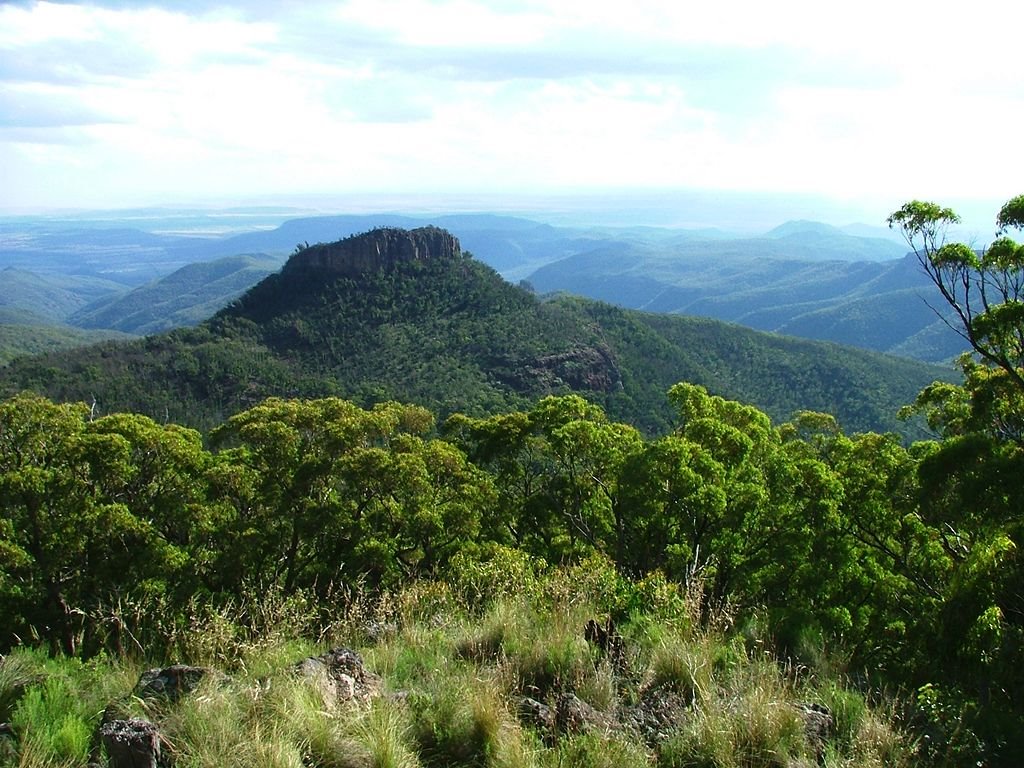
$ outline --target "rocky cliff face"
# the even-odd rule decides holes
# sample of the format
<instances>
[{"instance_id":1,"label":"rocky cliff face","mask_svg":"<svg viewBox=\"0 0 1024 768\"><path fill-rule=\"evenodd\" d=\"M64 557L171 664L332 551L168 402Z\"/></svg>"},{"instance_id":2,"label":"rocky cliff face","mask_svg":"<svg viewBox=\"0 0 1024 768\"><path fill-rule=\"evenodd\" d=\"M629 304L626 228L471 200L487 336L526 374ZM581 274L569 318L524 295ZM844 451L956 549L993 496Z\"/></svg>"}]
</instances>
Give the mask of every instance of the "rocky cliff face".
<instances>
[{"instance_id":1,"label":"rocky cliff face","mask_svg":"<svg viewBox=\"0 0 1024 768\"><path fill-rule=\"evenodd\" d=\"M387 268L402 262L457 258L462 254L459 240L444 229L429 226L410 230L395 228L381 228L328 244L319 244L302 249L291 257L282 272L315 271L341 275L354 276L369 271Z\"/></svg>"}]
</instances>

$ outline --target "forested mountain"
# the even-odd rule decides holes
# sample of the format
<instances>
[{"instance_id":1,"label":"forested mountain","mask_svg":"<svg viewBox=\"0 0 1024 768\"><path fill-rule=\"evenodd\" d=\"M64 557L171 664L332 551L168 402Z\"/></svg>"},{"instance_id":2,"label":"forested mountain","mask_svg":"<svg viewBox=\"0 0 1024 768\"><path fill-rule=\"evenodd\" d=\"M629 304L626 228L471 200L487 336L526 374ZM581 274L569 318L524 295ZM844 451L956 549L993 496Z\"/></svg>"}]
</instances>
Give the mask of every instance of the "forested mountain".
<instances>
[{"instance_id":1,"label":"forested mountain","mask_svg":"<svg viewBox=\"0 0 1024 768\"><path fill-rule=\"evenodd\" d=\"M73 313L93 302L118 295L126 289L122 284L101 277L43 274L16 267L8 267L0 270L0 322L23 322L61 324Z\"/></svg>"},{"instance_id":2,"label":"forested mountain","mask_svg":"<svg viewBox=\"0 0 1024 768\"><path fill-rule=\"evenodd\" d=\"M194 325L209 318L225 305L280 267L279 260L263 256L241 255L187 265L167 276L115 297L105 297L78 309L66 319L69 324L86 329L111 329L138 335L144 335L177 327Z\"/></svg>"},{"instance_id":3,"label":"forested mountain","mask_svg":"<svg viewBox=\"0 0 1024 768\"><path fill-rule=\"evenodd\" d=\"M112 339L131 339L132 335L109 330L85 330L69 326L49 324L37 324L27 321L20 322L0 322L0 367L18 357L36 355L81 347Z\"/></svg>"},{"instance_id":4,"label":"forested mountain","mask_svg":"<svg viewBox=\"0 0 1024 768\"><path fill-rule=\"evenodd\" d=\"M928 303L934 289L914 255L882 261L829 260L821 258L798 260L797 255L811 250L825 255L813 241L792 249L786 242L792 237L803 238L803 230L779 238L780 247L773 257L754 241L682 241L667 245L612 244L574 255L535 270L528 279L539 292L564 291L646 311L708 316L758 329L851 345L936 362L952 359L966 349L966 343L944 323Z\"/></svg>"},{"instance_id":5,"label":"forested mountain","mask_svg":"<svg viewBox=\"0 0 1024 768\"><path fill-rule=\"evenodd\" d=\"M392 399L423 404L441 413L481 414L523 406L546 394L579 392L606 407L610 415L654 432L666 429L672 416L663 393L681 379L707 386L711 391L753 403L782 420L800 408L834 413L848 430L896 428L895 412L929 382L947 374L943 369L851 349L766 335L712 321L632 312L590 301L566 297L544 300L503 280L496 272L462 252L457 240L439 229L382 229L335 243L299 249L280 272L265 279L232 305L201 326L133 342L15 361L3 370L3 391L31 388L62 400L96 400L103 411L130 410L205 426L270 395L303 396L341 395L363 403Z\"/></svg>"}]
</instances>

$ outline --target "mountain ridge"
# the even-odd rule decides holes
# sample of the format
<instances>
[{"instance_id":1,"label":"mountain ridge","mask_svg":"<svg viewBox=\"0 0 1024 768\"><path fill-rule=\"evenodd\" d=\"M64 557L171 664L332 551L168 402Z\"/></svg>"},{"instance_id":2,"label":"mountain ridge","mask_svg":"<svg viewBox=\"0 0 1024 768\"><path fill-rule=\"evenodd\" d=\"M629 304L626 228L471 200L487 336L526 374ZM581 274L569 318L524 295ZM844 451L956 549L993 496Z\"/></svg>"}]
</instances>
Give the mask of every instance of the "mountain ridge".
<instances>
[{"instance_id":1,"label":"mountain ridge","mask_svg":"<svg viewBox=\"0 0 1024 768\"><path fill-rule=\"evenodd\" d=\"M306 253L320 247L300 248L279 272L270 275L209 320L196 326L125 343L107 343L80 350L15 360L0 370L0 391L34 389L57 400L97 400L105 411L128 410L203 427L269 396L300 397L343 396L364 404L394 399L425 405L442 416L456 412L483 414L523 407L545 395L577 392L605 407L609 415L655 433L667 429L673 417L664 393L682 379L706 386L710 391L757 405L777 419L787 419L796 409L834 412L847 430L896 429L895 412L925 386L949 371L858 350L773 336L714 321L639 313L576 297L541 298L507 282L490 267L453 248L449 258L394 259L386 249L381 261L366 269L333 271ZM360 249L373 252L380 231L362 236Z\"/></svg>"}]
</instances>

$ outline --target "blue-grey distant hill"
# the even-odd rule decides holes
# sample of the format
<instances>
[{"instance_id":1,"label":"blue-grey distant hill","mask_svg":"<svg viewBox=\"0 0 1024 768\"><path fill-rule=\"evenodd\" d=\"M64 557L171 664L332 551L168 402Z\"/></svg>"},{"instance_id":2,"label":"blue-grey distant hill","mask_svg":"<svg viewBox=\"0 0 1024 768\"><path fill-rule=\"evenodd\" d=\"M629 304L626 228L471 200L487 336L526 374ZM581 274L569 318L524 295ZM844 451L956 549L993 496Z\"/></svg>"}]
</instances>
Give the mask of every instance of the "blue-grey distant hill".
<instances>
[{"instance_id":1,"label":"blue-grey distant hill","mask_svg":"<svg viewBox=\"0 0 1024 768\"><path fill-rule=\"evenodd\" d=\"M226 257L208 262L199 262L188 265L165 277L113 298L104 298L80 309L67 318L70 324L87 329L111 329L138 335L150 334L178 327L195 325L211 316L265 277L279 269L284 261L266 256L240 255Z\"/></svg>"},{"instance_id":2,"label":"blue-grey distant hill","mask_svg":"<svg viewBox=\"0 0 1024 768\"><path fill-rule=\"evenodd\" d=\"M783 252L792 257L803 255L814 260L855 260L882 261L900 258L906 253L906 245L890 239L872 236L852 235L841 229L824 223L809 221L790 221L771 230L764 236L779 242Z\"/></svg>"},{"instance_id":3,"label":"blue-grey distant hill","mask_svg":"<svg viewBox=\"0 0 1024 768\"><path fill-rule=\"evenodd\" d=\"M936 362L951 359L966 349L965 343L932 308L940 305L936 292L913 254L904 255L905 247L879 239L852 243L849 254L882 253L900 253L899 258L839 259L843 242L869 240L821 230L791 229L778 237L728 241L679 241L665 245L610 245L579 253L535 270L528 279L538 292L569 292L645 311L703 316L739 323L755 329L846 344ZM811 243L820 238L819 258L809 258L815 248ZM778 248L763 248L764 243L775 243Z\"/></svg>"}]
</instances>

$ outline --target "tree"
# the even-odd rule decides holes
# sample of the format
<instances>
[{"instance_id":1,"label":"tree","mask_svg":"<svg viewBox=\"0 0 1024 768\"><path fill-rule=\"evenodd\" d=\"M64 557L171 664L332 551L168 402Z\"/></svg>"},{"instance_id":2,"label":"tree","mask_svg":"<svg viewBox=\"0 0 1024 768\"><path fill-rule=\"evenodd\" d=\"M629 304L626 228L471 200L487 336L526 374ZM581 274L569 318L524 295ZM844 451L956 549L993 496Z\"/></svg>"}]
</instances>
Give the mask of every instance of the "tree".
<instances>
[{"instance_id":1,"label":"tree","mask_svg":"<svg viewBox=\"0 0 1024 768\"><path fill-rule=\"evenodd\" d=\"M958 321L958 325L951 325L968 343L985 363L1000 370L1008 384L1020 392L1024 392L1024 248L1006 235L1007 230L1024 228L1024 194L1010 200L1001 209L996 219L996 239L980 252L963 243L947 242L948 228L961 220L955 212L931 202L913 201L906 204L887 218L889 226L899 230L913 249L922 267Z\"/></svg>"},{"instance_id":2,"label":"tree","mask_svg":"<svg viewBox=\"0 0 1024 768\"><path fill-rule=\"evenodd\" d=\"M973 724L960 721L957 727L977 728L992 755L1019 755L1024 744L1008 735L1024 731L1024 600L1024 497L1019 480L1024 469L1024 247L1007 236L1007 230L1024 230L1024 195L1008 200L996 217L996 239L980 252L964 244L946 242L947 228L960 220L952 210L929 203L911 201L889 217L890 226L901 230L959 326L955 328L974 350L960 359L965 381L959 386L937 383L922 391L913 409L922 412L945 439L924 451L918 469L921 517L932 532L949 567L937 596L938 614L923 636L928 660L941 663L946 675L935 687L977 713Z\"/></svg>"},{"instance_id":3,"label":"tree","mask_svg":"<svg viewBox=\"0 0 1024 768\"><path fill-rule=\"evenodd\" d=\"M116 593L148 588L166 589L167 583L176 581L187 591L193 585L176 577L195 571L190 544L203 508L204 491L198 482L205 456L197 433L176 427L163 427L142 416L119 414L92 421L88 405L55 403L27 393L0 404L0 587L5 623L11 632L39 634L67 653L75 653L89 628L94 610Z\"/></svg>"},{"instance_id":4,"label":"tree","mask_svg":"<svg viewBox=\"0 0 1024 768\"><path fill-rule=\"evenodd\" d=\"M622 499L622 471L630 456L640 450L643 441L635 427L609 421L602 409L577 395L546 396L530 411L477 419L459 415L451 417L445 426L450 436L467 452L471 460L493 475L499 499L498 509L488 515L483 528L494 534L499 543L513 543L534 555L556 561L600 551L624 565L627 510Z\"/></svg>"},{"instance_id":5,"label":"tree","mask_svg":"<svg viewBox=\"0 0 1024 768\"><path fill-rule=\"evenodd\" d=\"M264 585L277 584L287 592L315 586L322 591L341 580L391 584L416 573L432 571L476 538L481 509L489 498L489 479L467 463L464 455L452 446L422 436L433 427L433 416L421 407L388 402L366 410L338 397L304 401L273 398L231 418L214 432L214 441L222 447L211 470L212 496L232 517L221 570L239 577L244 573Z\"/></svg>"},{"instance_id":6,"label":"tree","mask_svg":"<svg viewBox=\"0 0 1024 768\"><path fill-rule=\"evenodd\" d=\"M688 468L670 469L675 474L696 471L701 485L683 484L698 489L704 504L685 503L680 508L690 519L681 530L687 537L675 543L694 558L691 570L703 572L707 610L729 602L746 607L757 605L780 606L794 597L807 595L807 585L821 582L808 571L816 532L835 511L841 491L830 470L815 457L794 452L764 413L751 406L713 396L700 386L682 383L669 390L669 398L680 414L674 437L700 449L689 449L691 456ZM692 534L703 531L699 539Z\"/></svg>"}]
</instances>

